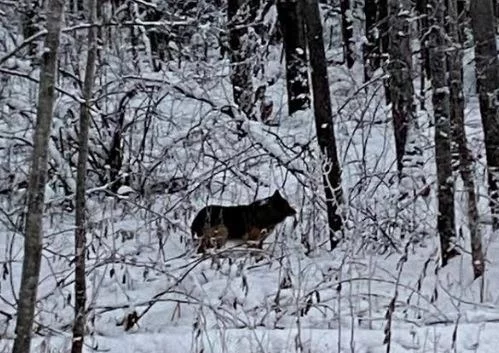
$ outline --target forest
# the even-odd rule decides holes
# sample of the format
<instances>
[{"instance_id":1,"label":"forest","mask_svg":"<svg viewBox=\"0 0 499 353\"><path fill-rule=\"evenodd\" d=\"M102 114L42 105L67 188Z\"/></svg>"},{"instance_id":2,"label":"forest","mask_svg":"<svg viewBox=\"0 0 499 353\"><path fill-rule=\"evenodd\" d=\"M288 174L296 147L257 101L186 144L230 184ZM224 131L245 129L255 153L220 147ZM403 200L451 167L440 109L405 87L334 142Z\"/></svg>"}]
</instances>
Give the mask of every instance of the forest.
<instances>
[{"instance_id":1,"label":"forest","mask_svg":"<svg viewBox=\"0 0 499 353\"><path fill-rule=\"evenodd\" d=\"M24 353L81 352L302 353L495 353L499 343L499 128L499 0L0 0L0 352Z\"/></svg>"}]
</instances>

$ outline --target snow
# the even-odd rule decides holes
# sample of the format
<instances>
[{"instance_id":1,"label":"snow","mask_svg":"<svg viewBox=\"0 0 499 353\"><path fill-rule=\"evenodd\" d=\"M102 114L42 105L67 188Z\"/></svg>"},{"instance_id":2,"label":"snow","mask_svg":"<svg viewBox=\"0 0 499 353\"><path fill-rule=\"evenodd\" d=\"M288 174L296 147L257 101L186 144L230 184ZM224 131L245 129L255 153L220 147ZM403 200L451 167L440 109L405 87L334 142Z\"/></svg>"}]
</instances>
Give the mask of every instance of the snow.
<instances>
[{"instance_id":1,"label":"snow","mask_svg":"<svg viewBox=\"0 0 499 353\"><path fill-rule=\"evenodd\" d=\"M463 255L453 259L446 268L440 268L436 232L435 176L431 111L417 113L423 130L424 152L419 160L434 192L414 212L412 199L407 202L408 214L418 219L403 218L395 207L400 189L409 188L415 182L406 178L399 185L395 181L393 130L383 98L381 81L362 88L362 70L358 67L351 72L342 67L329 67L335 129L349 218L344 240L334 252L329 251L322 183L323 157L319 155L312 112L306 110L288 118L283 67L276 49L261 81L276 80L266 91L273 103L278 125L270 127L256 121L245 121L241 127L248 136L238 140L234 120L220 111L231 91L226 63L172 68L159 73L123 74L135 64L109 57L110 72L101 75L110 83L109 92L118 92L99 108L103 115L114 114L123 93L136 88L139 92L126 107L125 122L131 126L124 150L125 160L135 160L149 97L157 112L141 166L143 172L159 161L150 178L159 183L185 177L189 189L173 193L161 192L148 197L116 198L98 192L105 188L99 184L88 192L88 291L89 321L85 352L241 352L380 353L388 350L384 343L388 306L395 297L395 309L391 319L391 353L462 352L495 353L499 344L498 239L487 224L487 206L483 159L475 166L487 261L484 279L473 280L464 193L458 182L456 204L458 227L463 229ZM50 208L45 219L44 252L32 352L61 352L70 350L73 313L73 251L74 214ZM189 226L196 212L208 203L241 204L268 196L278 188L300 213L296 220L288 219L271 234L258 258L239 245L230 244L216 256L194 255ZM23 238L4 222L0 231L0 352L9 351L14 337L15 306L20 280ZM16 128L32 123L20 111L33 118L33 93L24 81L14 80L9 87L10 104L6 113L20 120L0 120L2 151L7 149L9 139L31 139L31 134ZM467 126L470 147L475 155L483 154L483 140L476 97L472 96L472 83L466 80ZM74 171L51 140L50 156L70 188L74 189ZM61 95L56 110L54 126L68 136L76 137L60 122L77 103ZM13 150L8 161L26 175L25 151ZM112 134L112 125L109 131L92 131L92 147L100 153L98 140ZM126 331L120 323L134 312L141 316L137 325ZM62 197L55 180L46 189L47 202ZM14 212L21 202L1 197L2 212ZM137 187L121 186L117 195L135 194ZM427 233L399 236L412 226ZM329 50L328 58L338 56L337 50ZM309 252L301 240L305 239L312 245ZM473 68L468 65L464 73L468 78ZM155 89L141 91L148 83ZM426 96L427 107L431 108L431 98Z\"/></svg>"}]
</instances>

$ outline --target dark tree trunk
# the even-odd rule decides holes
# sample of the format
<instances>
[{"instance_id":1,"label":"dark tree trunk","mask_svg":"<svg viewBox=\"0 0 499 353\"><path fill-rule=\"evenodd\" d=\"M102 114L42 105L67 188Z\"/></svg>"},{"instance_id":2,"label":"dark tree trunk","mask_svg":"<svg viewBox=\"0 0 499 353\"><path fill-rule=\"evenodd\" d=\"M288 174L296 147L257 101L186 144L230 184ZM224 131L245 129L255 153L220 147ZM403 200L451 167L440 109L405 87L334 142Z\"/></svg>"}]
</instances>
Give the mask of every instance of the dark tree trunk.
<instances>
[{"instance_id":1,"label":"dark tree trunk","mask_svg":"<svg viewBox=\"0 0 499 353\"><path fill-rule=\"evenodd\" d=\"M36 34L40 29L38 23L40 20L40 12L41 10L38 1L30 0L25 0L22 4L22 20L21 18L22 26L23 36L25 40ZM37 41L34 41L29 44L28 49L28 56L35 56L37 49Z\"/></svg>"},{"instance_id":2,"label":"dark tree trunk","mask_svg":"<svg viewBox=\"0 0 499 353\"><path fill-rule=\"evenodd\" d=\"M162 67L161 63L167 60L172 60L173 58L170 54L168 47L170 38L170 35L159 27L156 26L148 28L147 34L150 42L151 52L153 56L153 65L155 71L160 71ZM156 9L149 9L144 20L149 21L159 21L163 18L161 12Z\"/></svg>"},{"instance_id":3,"label":"dark tree trunk","mask_svg":"<svg viewBox=\"0 0 499 353\"><path fill-rule=\"evenodd\" d=\"M340 239L336 233L342 230L343 226L340 207L343 203L343 194L341 184L341 167L338 160L332 115L329 85L322 26L319 8L317 0L306 0L304 4L304 12L305 18L311 70L311 76L313 92L313 101L315 116L315 122L319 146L326 159L327 167L327 171L323 176L327 209L331 250L335 249Z\"/></svg>"},{"instance_id":4,"label":"dark tree trunk","mask_svg":"<svg viewBox=\"0 0 499 353\"><path fill-rule=\"evenodd\" d=\"M140 73L140 69L139 48L138 50L139 42L139 35L137 26L131 25L130 28L130 33L131 49L133 65L136 70ZM133 7L137 5L131 2L128 5L128 17L130 21L134 21L137 17Z\"/></svg>"},{"instance_id":5,"label":"dark tree trunk","mask_svg":"<svg viewBox=\"0 0 499 353\"><path fill-rule=\"evenodd\" d=\"M57 57L60 40L60 33L64 4L64 0L50 0L47 5L47 33L45 41L40 74L37 114L37 119L34 138L34 142L27 196L27 213L25 226L24 247L24 254L17 312L13 353L26 353L30 351L32 329L37 293L42 253L42 244L43 216L45 192L45 188L47 177L48 149L55 96L55 82L57 70Z\"/></svg>"},{"instance_id":6,"label":"dark tree trunk","mask_svg":"<svg viewBox=\"0 0 499 353\"><path fill-rule=\"evenodd\" d=\"M463 41L466 36L466 29L470 27L470 15L466 4L468 0L457 0L457 9L458 17L459 29L459 33Z\"/></svg>"},{"instance_id":7,"label":"dark tree trunk","mask_svg":"<svg viewBox=\"0 0 499 353\"><path fill-rule=\"evenodd\" d=\"M251 64L249 60L248 45L248 32L247 27L251 21L249 15L242 10L242 6L245 2L241 0L228 0L228 24L230 53L231 69L231 78L233 89L233 97L235 102L247 116L253 118L253 88Z\"/></svg>"},{"instance_id":8,"label":"dark tree trunk","mask_svg":"<svg viewBox=\"0 0 499 353\"><path fill-rule=\"evenodd\" d=\"M496 19L496 30L499 35L499 0L495 0L494 9L494 15Z\"/></svg>"},{"instance_id":9,"label":"dark tree trunk","mask_svg":"<svg viewBox=\"0 0 499 353\"><path fill-rule=\"evenodd\" d=\"M477 81L479 88L479 103L485 141L485 146L488 170L488 181L490 202L493 221L493 227L496 231L499 227L499 189L499 115L498 102L499 72L497 54L495 19L493 13L493 0L472 0L470 9L471 19L475 43L475 66Z\"/></svg>"},{"instance_id":10,"label":"dark tree trunk","mask_svg":"<svg viewBox=\"0 0 499 353\"><path fill-rule=\"evenodd\" d=\"M84 11L84 5L83 0L70 0L69 3L68 9L70 13L75 15L79 16L83 15Z\"/></svg>"},{"instance_id":11,"label":"dark tree trunk","mask_svg":"<svg viewBox=\"0 0 499 353\"><path fill-rule=\"evenodd\" d=\"M308 78L305 29L304 28L303 15L301 9L301 4L296 0L284 0L277 3L278 18L283 36L283 42L285 51L286 65L286 76L288 100L288 108L290 116L297 111L310 108L310 92Z\"/></svg>"},{"instance_id":12,"label":"dark tree trunk","mask_svg":"<svg viewBox=\"0 0 499 353\"><path fill-rule=\"evenodd\" d=\"M428 0L421 0L416 2L418 15L420 16L420 31L422 37L427 33L428 29ZM424 73L428 79L431 79L431 72L429 58L429 50L424 39L421 43L421 56L422 68L421 73L424 77Z\"/></svg>"},{"instance_id":13,"label":"dark tree trunk","mask_svg":"<svg viewBox=\"0 0 499 353\"><path fill-rule=\"evenodd\" d=\"M495 0L494 9L494 16L496 19L496 29L499 34L499 0Z\"/></svg>"},{"instance_id":14,"label":"dark tree trunk","mask_svg":"<svg viewBox=\"0 0 499 353\"><path fill-rule=\"evenodd\" d=\"M475 182L473 172L473 161L471 153L467 146L467 141L464 124L464 110L465 104L464 100L463 87L462 62L463 62L462 42L459 34L459 24L456 0L447 0L447 9L448 13L447 20L447 32L452 41L452 45L447 51L447 58L449 69L450 93L450 105L451 125L454 142L452 147L453 155L453 164L459 165L459 170L467 197L467 202L468 220L471 243L472 259L472 265L475 279L482 276L485 269L485 264L482 246L476 190Z\"/></svg>"},{"instance_id":15,"label":"dark tree trunk","mask_svg":"<svg viewBox=\"0 0 499 353\"><path fill-rule=\"evenodd\" d=\"M389 34L388 0L378 0L377 18L378 24L378 40L380 60L381 60L380 65L383 67L388 57L390 39ZM389 80L384 80L385 96L386 102L388 106L391 102L390 84Z\"/></svg>"},{"instance_id":16,"label":"dark tree trunk","mask_svg":"<svg viewBox=\"0 0 499 353\"><path fill-rule=\"evenodd\" d=\"M87 171L87 166L88 152L89 148L88 143L90 124L91 119L90 112L90 107L92 96L92 90L94 82L97 54L96 30L93 28L88 28L88 48L86 68L83 89L83 97L85 102L81 104L80 109L79 150L78 154L77 179L75 203L76 207L75 214L75 282L74 286L75 292L75 306L74 308L75 316L73 328L73 336L71 353L81 353L83 347L86 322L86 266L85 262L86 248L85 183ZM96 0L88 0L88 18L90 23L96 23Z\"/></svg>"},{"instance_id":17,"label":"dark tree trunk","mask_svg":"<svg viewBox=\"0 0 499 353\"><path fill-rule=\"evenodd\" d=\"M376 0L365 0L364 10L365 14L365 24L366 42L363 47L364 71L364 81L367 82L371 79L374 71L380 68L380 50L378 41L379 35L377 25L377 14L378 8Z\"/></svg>"},{"instance_id":18,"label":"dark tree trunk","mask_svg":"<svg viewBox=\"0 0 499 353\"><path fill-rule=\"evenodd\" d=\"M378 0L378 7L377 16L379 28L380 52L380 53L386 57L388 53L389 49L389 21L388 0Z\"/></svg>"},{"instance_id":19,"label":"dark tree trunk","mask_svg":"<svg viewBox=\"0 0 499 353\"><path fill-rule=\"evenodd\" d=\"M429 55L429 51L427 43L426 33L428 32L428 0L421 0L416 2L416 9L418 14L420 18L419 25L419 31L421 40L420 43L420 97L425 97L426 85L426 78L431 79L430 61ZM425 110L425 100L421 98L420 105L421 110Z\"/></svg>"},{"instance_id":20,"label":"dark tree trunk","mask_svg":"<svg viewBox=\"0 0 499 353\"><path fill-rule=\"evenodd\" d=\"M389 33L389 49L390 59L388 67L388 71L390 75L389 82L389 91L390 101L392 105L392 115L394 127L397 165L399 175L402 175L403 163L407 141L409 124L415 119L415 109L413 99L414 95L414 91L411 72L412 68L412 55L410 43L411 36L410 31L411 22L409 20L409 16L410 4L408 0L390 0L389 5L389 10L390 14L389 19L390 28Z\"/></svg>"},{"instance_id":21,"label":"dark tree trunk","mask_svg":"<svg viewBox=\"0 0 499 353\"><path fill-rule=\"evenodd\" d=\"M344 60L347 64L347 68L352 68L354 64L355 60L355 55L354 51L355 45L353 37L353 28L352 17L349 0L340 0L341 13L342 21L342 34L343 46Z\"/></svg>"},{"instance_id":22,"label":"dark tree trunk","mask_svg":"<svg viewBox=\"0 0 499 353\"><path fill-rule=\"evenodd\" d=\"M442 266L446 266L451 258L459 254L456 249L454 194L454 184L452 175L451 154L451 135L450 113L447 63L446 52L448 48L446 41L444 28L445 22L445 6L442 0L433 0L432 31L429 38L430 56L430 66L432 75L433 101L435 124L435 153L437 174L438 200L437 228L440 239Z\"/></svg>"}]
</instances>

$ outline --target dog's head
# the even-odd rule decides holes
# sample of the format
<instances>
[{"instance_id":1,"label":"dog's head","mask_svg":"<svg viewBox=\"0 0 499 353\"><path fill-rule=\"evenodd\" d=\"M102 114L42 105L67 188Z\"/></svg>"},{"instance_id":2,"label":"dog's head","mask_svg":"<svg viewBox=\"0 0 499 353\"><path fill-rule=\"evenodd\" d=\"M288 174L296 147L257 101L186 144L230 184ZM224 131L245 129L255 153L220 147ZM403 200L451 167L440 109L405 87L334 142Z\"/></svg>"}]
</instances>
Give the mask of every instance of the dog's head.
<instances>
[{"instance_id":1,"label":"dog's head","mask_svg":"<svg viewBox=\"0 0 499 353\"><path fill-rule=\"evenodd\" d=\"M289 216L293 216L296 214L296 210L292 207L286 199L282 197L282 196L277 189L274 194L271 196L270 200L274 210L283 218L285 218Z\"/></svg>"}]
</instances>

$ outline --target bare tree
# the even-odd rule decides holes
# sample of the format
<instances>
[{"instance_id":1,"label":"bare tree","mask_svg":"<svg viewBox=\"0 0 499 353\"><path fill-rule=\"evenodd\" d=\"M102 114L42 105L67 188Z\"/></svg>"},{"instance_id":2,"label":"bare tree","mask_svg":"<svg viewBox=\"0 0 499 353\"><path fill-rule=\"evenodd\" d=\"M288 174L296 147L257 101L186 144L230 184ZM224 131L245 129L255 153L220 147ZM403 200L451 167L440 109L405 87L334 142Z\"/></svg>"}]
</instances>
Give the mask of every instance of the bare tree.
<instances>
[{"instance_id":1,"label":"bare tree","mask_svg":"<svg viewBox=\"0 0 499 353\"><path fill-rule=\"evenodd\" d=\"M253 103L253 88L251 64L249 60L249 43L250 45L248 26L250 22L250 12L251 8L247 2L240 0L228 0L228 23L230 54L231 68L231 78L233 89L233 97L235 102L248 117L252 117Z\"/></svg>"},{"instance_id":2,"label":"bare tree","mask_svg":"<svg viewBox=\"0 0 499 353\"><path fill-rule=\"evenodd\" d=\"M460 38L457 1L455 0L447 0L447 33L452 41L450 46L446 49L449 74L450 96L450 105L451 127L453 134L453 143L451 147L453 163L457 163L467 196L468 223L471 241L472 259L472 265L475 279L484 273L485 265L481 237L475 182L473 172L473 158L470 151L467 146L467 142L464 125L464 105L462 64L463 60L462 39Z\"/></svg>"},{"instance_id":3,"label":"bare tree","mask_svg":"<svg viewBox=\"0 0 499 353\"><path fill-rule=\"evenodd\" d=\"M425 84L426 82L426 78L431 79L431 73L429 61L429 53L427 44L428 20L428 0L421 0L416 2L416 8L419 18L419 32L421 36L420 47L421 47L420 52L420 96L423 97L425 96L426 88ZM422 110L426 109L425 108L425 100L421 99L420 105Z\"/></svg>"},{"instance_id":4,"label":"bare tree","mask_svg":"<svg viewBox=\"0 0 499 353\"><path fill-rule=\"evenodd\" d=\"M330 230L329 239L330 237L331 251L336 247L340 239L336 236L336 232L342 230L343 224L340 207L343 202L343 194L341 184L341 167L338 160L331 105L327 66L326 61L323 37L323 32L319 7L317 0L306 0L304 3L304 10L311 71L311 76L313 92L313 101L315 116L315 122L319 146L326 159L323 178L326 199L328 222Z\"/></svg>"},{"instance_id":5,"label":"bare tree","mask_svg":"<svg viewBox=\"0 0 499 353\"><path fill-rule=\"evenodd\" d=\"M38 285L42 253L43 229L42 225L45 191L45 187L47 176L48 147L55 96L55 80L57 69L57 56L59 47L62 16L64 9L64 0L49 0L46 7L47 17L47 33L44 45L40 75L36 128L35 133L33 151L27 195L27 213L25 225L24 253L15 332L16 336L14 342L13 353L25 353L30 351L31 335Z\"/></svg>"},{"instance_id":6,"label":"bare tree","mask_svg":"<svg viewBox=\"0 0 499 353\"><path fill-rule=\"evenodd\" d=\"M376 0L364 0L365 26L366 41L363 46L364 72L364 81L366 82L370 80L374 71L380 67L380 55L379 34L377 24L377 17L378 5Z\"/></svg>"},{"instance_id":7,"label":"bare tree","mask_svg":"<svg viewBox=\"0 0 499 353\"><path fill-rule=\"evenodd\" d=\"M388 0L378 0L377 9L377 18L379 29L380 53L385 56L388 52L389 46L389 34L388 36L389 28L389 21Z\"/></svg>"},{"instance_id":8,"label":"bare tree","mask_svg":"<svg viewBox=\"0 0 499 353\"><path fill-rule=\"evenodd\" d=\"M452 175L450 107L447 64L446 52L448 48L444 26L445 22L445 6L443 0L434 0L431 5L434 13L430 20L432 25L429 39L430 63L433 93L432 98L435 122L435 154L437 174L438 200L437 228L440 239L442 266L446 265L451 258L459 254L455 247L455 240L456 236L455 225L454 190L454 183Z\"/></svg>"},{"instance_id":9,"label":"bare tree","mask_svg":"<svg viewBox=\"0 0 499 353\"><path fill-rule=\"evenodd\" d=\"M306 109L310 107L310 92L308 78L305 31L304 27L304 23L301 11L301 3L296 0L279 0L277 3L277 9L280 26L283 37L283 43L285 51L286 65L286 76L288 100L288 110L290 115L300 110Z\"/></svg>"},{"instance_id":10,"label":"bare tree","mask_svg":"<svg viewBox=\"0 0 499 353\"><path fill-rule=\"evenodd\" d=\"M475 43L475 66L479 95L479 103L485 141L485 146L488 169L488 182L490 202L494 229L499 229L499 120L498 97L497 99L499 84L499 62L497 57L496 32L495 19L493 13L493 0L472 0L470 8L471 20Z\"/></svg>"},{"instance_id":11,"label":"bare tree","mask_svg":"<svg viewBox=\"0 0 499 353\"><path fill-rule=\"evenodd\" d=\"M74 14L76 14L81 15L84 11L84 7L83 0L70 0L69 3L68 7L68 11Z\"/></svg>"},{"instance_id":12,"label":"bare tree","mask_svg":"<svg viewBox=\"0 0 499 353\"><path fill-rule=\"evenodd\" d=\"M495 0L494 9L494 15L496 19L497 32L499 35L499 0Z\"/></svg>"},{"instance_id":13,"label":"bare tree","mask_svg":"<svg viewBox=\"0 0 499 353\"><path fill-rule=\"evenodd\" d=\"M40 5L38 1L29 0L25 0L21 2L21 8L22 16L21 20L24 39L28 39L37 33L39 29L37 22L40 20L39 15L40 9ZM29 44L28 51L29 55L32 56L36 55L37 41L33 41Z\"/></svg>"},{"instance_id":14,"label":"bare tree","mask_svg":"<svg viewBox=\"0 0 499 353\"><path fill-rule=\"evenodd\" d=\"M409 124L412 124L415 118L413 96L414 98L414 90L411 73L412 67L412 56L410 40L410 1L406 0L389 0L389 52L390 58L388 69L390 75L389 82L389 95L392 106L392 116L394 127L397 167L400 175L402 175L403 163L408 136Z\"/></svg>"},{"instance_id":15,"label":"bare tree","mask_svg":"<svg viewBox=\"0 0 499 353\"><path fill-rule=\"evenodd\" d=\"M79 146L77 170L75 205L75 282L74 286L75 292L75 308L74 306L75 317L73 329L72 353L81 353L83 348L86 320L86 266L85 262L86 240L86 228L85 185L87 170L87 163L89 148L88 142L91 117L90 116L90 107L95 74L97 54L96 29L93 26L88 29L88 47L86 68L83 86L83 97L85 101L80 107ZM88 17L91 23L95 23L96 19L96 0L88 0Z\"/></svg>"},{"instance_id":16,"label":"bare tree","mask_svg":"<svg viewBox=\"0 0 499 353\"><path fill-rule=\"evenodd\" d=\"M343 44L344 60L347 64L347 68L352 68L354 64L355 60L354 50L355 44L353 38L353 30L352 15L349 0L340 0L341 13L342 21L342 36Z\"/></svg>"}]
</instances>

